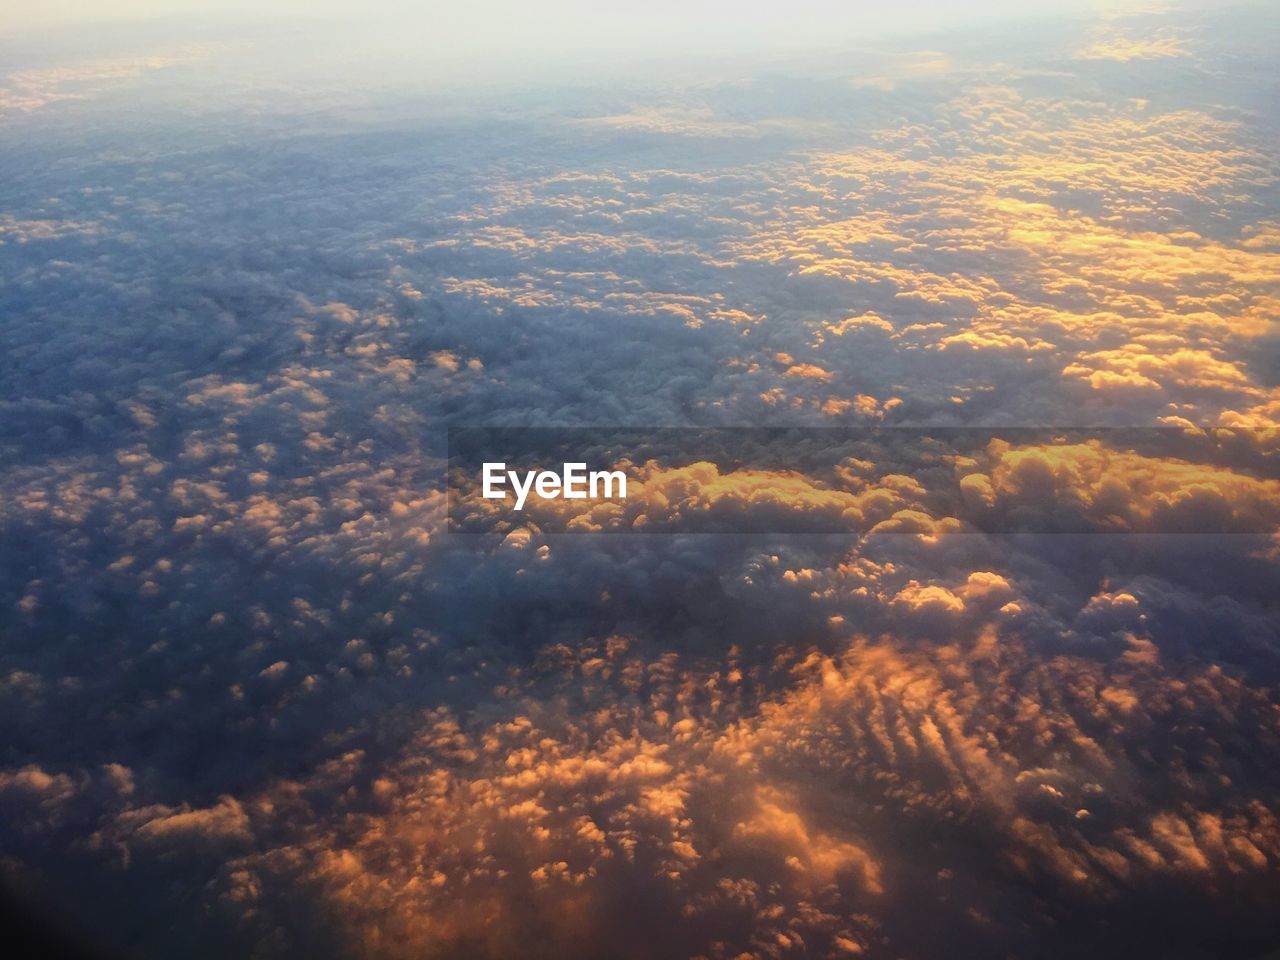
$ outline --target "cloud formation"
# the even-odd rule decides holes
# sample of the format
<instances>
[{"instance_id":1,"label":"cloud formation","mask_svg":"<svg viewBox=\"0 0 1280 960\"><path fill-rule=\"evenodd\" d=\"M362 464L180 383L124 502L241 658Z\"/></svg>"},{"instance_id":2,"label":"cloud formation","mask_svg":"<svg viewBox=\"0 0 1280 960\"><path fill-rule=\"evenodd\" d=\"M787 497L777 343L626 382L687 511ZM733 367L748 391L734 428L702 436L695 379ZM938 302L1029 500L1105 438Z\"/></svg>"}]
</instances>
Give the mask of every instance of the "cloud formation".
<instances>
[{"instance_id":1,"label":"cloud formation","mask_svg":"<svg viewBox=\"0 0 1280 960\"><path fill-rule=\"evenodd\" d=\"M0 702L0 876L124 954L286 957L635 957L1247 956L1275 945L1280 881L1276 442L1277 132L1265 109L1274 54L1252 44L1248 18L1157 15L949 47L706 69L703 81L527 93L458 113L400 93L226 87L224 74L92 65L7 80L10 177L0 209ZM793 463L751 464L711 451L658 450L630 462L639 482L626 504L545 504L497 537L457 537L446 527L446 429L488 426L886 427L879 446L834 457L816 445ZM976 443L963 450L908 440L918 426L1083 428L1083 437ZM64 95L128 81L134 109L106 96L90 111ZM678 531L697 516L765 533L707 537ZM1163 446L1125 441L1116 427L1162 428ZM616 522L665 533L594 537ZM553 519L588 531L556 537Z\"/></svg>"}]
</instances>

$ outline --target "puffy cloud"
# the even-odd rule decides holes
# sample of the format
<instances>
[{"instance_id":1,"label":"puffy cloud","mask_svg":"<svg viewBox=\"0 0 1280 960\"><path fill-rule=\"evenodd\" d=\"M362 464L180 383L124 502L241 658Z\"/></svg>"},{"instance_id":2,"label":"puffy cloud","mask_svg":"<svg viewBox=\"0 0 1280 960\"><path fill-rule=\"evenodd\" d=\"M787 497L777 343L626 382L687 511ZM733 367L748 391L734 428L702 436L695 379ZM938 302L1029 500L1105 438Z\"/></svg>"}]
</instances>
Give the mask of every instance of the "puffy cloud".
<instances>
[{"instance_id":1,"label":"puffy cloud","mask_svg":"<svg viewBox=\"0 0 1280 960\"><path fill-rule=\"evenodd\" d=\"M1074 56L1079 60L1108 60L1126 62L1133 60L1156 59L1185 56L1187 52L1185 45L1180 39L1171 36L1139 38L1103 35L1089 45L1080 49Z\"/></svg>"},{"instance_id":2,"label":"puffy cloud","mask_svg":"<svg viewBox=\"0 0 1280 960\"><path fill-rule=\"evenodd\" d=\"M1277 643L1274 320L1280 297L1273 196L1275 142L1254 81L1268 63L1231 20L1209 22L1185 53L1163 17L1098 33L1027 31L1024 50L893 51L724 76L686 92L635 87L530 96L452 116L375 92L228 95L214 74L123 63L5 80L12 161L0 223L0 632L0 867L110 944L161 955L426 957L441 956L935 957L1257 953L1276 942ZM803 462L761 465L684 449L635 458L636 488L625 504L542 504L494 538L457 538L445 529L445 427L473 425L1085 425L1083 435L962 447L887 428L868 449L805 448ZM553 536L553 521L665 531L662 536ZM680 525L710 517L729 529L802 529L806 535L694 536ZM973 534L973 529L1114 531L1121 537ZM104 91L119 80L139 97L127 121ZM1134 442L1094 424L1172 427Z\"/></svg>"},{"instance_id":3,"label":"puffy cloud","mask_svg":"<svg viewBox=\"0 0 1280 960\"><path fill-rule=\"evenodd\" d=\"M1204 532L1223 530L1245 533L1268 531L1280 521L1280 486L1276 481L1226 467L1115 449L1099 441L1048 446L1019 446L997 441L991 445L992 465L989 475L970 473L960 481L963 492L1002 509L1080 512L1093 528L1151 532Z\"/></svg>"}]
</instances>

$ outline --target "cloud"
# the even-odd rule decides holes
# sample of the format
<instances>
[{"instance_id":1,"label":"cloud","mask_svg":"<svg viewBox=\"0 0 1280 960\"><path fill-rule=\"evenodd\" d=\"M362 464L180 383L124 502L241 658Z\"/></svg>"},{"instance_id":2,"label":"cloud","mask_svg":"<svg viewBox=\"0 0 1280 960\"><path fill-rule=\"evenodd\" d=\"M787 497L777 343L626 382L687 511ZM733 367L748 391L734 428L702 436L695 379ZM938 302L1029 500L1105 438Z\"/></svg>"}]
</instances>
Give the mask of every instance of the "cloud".
<instances>
[{"instance_id":1,"label":"cloud","mask_svg":"<svg viewBox=\"0 0 1280 960\"><path fill-rule=\"evenodd\" d=\"M21 129L0 218L0 623L1 869L108 944L159 955L424 957L445 956L931 957L1258 953L1275 942L1278 643L1275 335L1274 138L1250 81L1269 65L1233 20L1210 20L1183 56L1184 22L1162 14L1122 64L1116 35L1028 29L1015 49L986 36L970 46L699 67L706 82L565 90L457 110L354 85L340 105L280 71L236 100L204 61L164 88L133 62L6 80ZM542 504L492 538L458 538L445 527L445 429L454 425L883 427L875 444L839 451L814 441L792 462L762 464L663 446L628 461L637 483L626 504ZM1061 436L956 446L895 427L1062 427ZM99 93L130 82L131 118L56 98ZM647 529L653 536L556 536L555 523ZM746 535L703 537L681 526L709 520Z\"/></svg>"},{"instance_id":2,"label":"cloud","mask_svg":"<svg viewBox=\"0 0 1280 960\"><path fill-rule=\"evenodd\" d=\"M1162 37L1132 38L1114 35L1101 37L1094 42L1076 52L1075 57L1081 60L1106 60L1124 62L1187 56L1187 50L1184 42L1175 37Z\"/></svg>"},{"instance_id":3,"label":"cloud","mask_svg":"<svg viewBox=\"0 0 1280 960\"><path fill-rule=\"evenodd\" d=\"M0 119L34 112L61 102L90 99L115 83L136 78L153 71L162 70L210 54L210 46L191 45L180 49L140 56L103 58L83 61L72 64L22 70L0 77Z\"/></svg>"}]
</instances>

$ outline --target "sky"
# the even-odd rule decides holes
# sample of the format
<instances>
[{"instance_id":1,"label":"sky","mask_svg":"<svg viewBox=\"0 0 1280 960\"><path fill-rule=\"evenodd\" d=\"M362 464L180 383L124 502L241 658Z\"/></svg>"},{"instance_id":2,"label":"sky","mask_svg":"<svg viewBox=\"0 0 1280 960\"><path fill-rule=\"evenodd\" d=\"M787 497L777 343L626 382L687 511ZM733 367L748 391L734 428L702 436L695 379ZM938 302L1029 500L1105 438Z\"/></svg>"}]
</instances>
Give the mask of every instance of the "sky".
<instances>
[{"instance_id":1,"label":"sky","mask_svg":"<svg viewBox=\"0 0 1280 960\"><path fill-rule=\"evenodd\" d=\"M122 25L85 31L82 9L51 3L28 17L0 73L0 799L0 885L94 957L517 958L1262 957L1280 941L1280 537L1280 208L1275 14L1266 7L992 12L944 31L845 38L814 7L776 31L761 12L731 44L723 7L695 10L697 29L726 33L724 56L674 56L662 37L687 4L618 25L635 59L608 56L597 18L567 34L552 19L499 15L503 35L440 68L411 54L420 34L357 33L281 11L272 27L132 19L142 8L94 7ZM516 518L446 475L450 429L591 426L636 485L626 503L547 502ZM491 59L516 42L547 57L562 43L580 64L493 73ZM459 508L489 532L463 536L449 527ZM798 427L781 456L761 428Z\"/></svg>"},{"instance_id":2,"label":"sky","mask_svg":"<svg viewBox=\"0 0 1280 960\"><path fill-rule=\"evenodd\" d=\"M15 6L0 27L0 33L21 50L76 35L101 43L101 28L116 28L109 43L120 43L138 32L305 30L309 36L307 57L313 65L324 58L316 43L340 47L359 42L367 57L410 61L420 70L425 62L434 63L445 77L472 76L478 64L487 73L506 73L512 60L541 69L607 65L741 55L772 56L869 41L882 36L992 27L1042 20L1047 17L1116 15L1137 4L1108 0L1036 0L1020 3L990 0L960 5L934 0L909 0L893 4L807 0L784 7L769 3L716 0L659 0L638 6L563 0L533 4L502 0L463 4L423 4L393 0L355 6L339 0L306 3L281 0L267 4L234 2L123 0L89 4L65 1Z\"/></svg>"},{"instance_id":3,"label":"sky","mask_svg":"<svg viewBox=\"0 0 1280 960\"><path fill-rule=\"evenodd\" d=\"M648 43L665 35L685 32L750 33L758 38L780 31L788 37L820 38L826 28L865 24L919 28L959 20L955 6L930 0L908 0L888 8L875 4L804 0L783 12L776 5L758 2L730 3L725 0L657 1L641 9L571 0L526 4L503 0L425 8L420 4L390 0L359 6L340 0L303 3L298 0L274 0L266 5L241 2L215 3L204 0L109 0L103 3L87 3L82 0L56 0L16 10L6 20L7 30L46 29L115 21L132 22L198 20L251 21L278 18L328 20L346 22L393 20L457 37L467 33L478 46L525 31L530 45L568 46L614 34L638 31L637 42ZM990 0L967 5L963 17L970 23L1017 12L1021 15L1082 11L1092 13L1119 11L1136 5L1104 0L1042 0L1021 4Z\"/></svg>"}]
</instances>

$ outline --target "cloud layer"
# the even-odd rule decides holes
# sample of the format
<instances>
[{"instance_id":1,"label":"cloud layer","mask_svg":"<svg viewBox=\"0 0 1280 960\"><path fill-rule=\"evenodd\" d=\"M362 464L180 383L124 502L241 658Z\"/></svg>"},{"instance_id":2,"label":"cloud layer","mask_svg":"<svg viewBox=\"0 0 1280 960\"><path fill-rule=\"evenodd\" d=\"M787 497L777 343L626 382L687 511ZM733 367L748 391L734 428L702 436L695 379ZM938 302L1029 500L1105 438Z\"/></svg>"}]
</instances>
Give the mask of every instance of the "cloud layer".
<instances>
[{"instance_id":1,"label":"cloud layer","mask_svg":"<svg viewBox=\"0 0 1280 960\"><path fill-rule=\"evenodd\" d=\"M224 60L117 59L6 78L0 106L8 170L0 217L0 676L0 875L94 940L130 956L436 957L1248 956L1275 945L1280 874L1276 456L1280 274L1273 60L1250 17L1164 13L960 41L764 65L716 64L689 80L514 94L459 109L365 88L240 85ZM636 462L637 499L460 538L446 528L446 429L492 426L1084 427L1071 443L985 442L960 453L893 440L866 454L762 466L672 449ZM806 533L705 536L671 531L698 515ZM657 536L552 536L552 519L592 528L640 518ZM1166 428L1169 450L1122 443L1112 427ZM972 533L983 517L1026 532L1048 517L1071 535Z\"/></svg>"}]
</instances>

